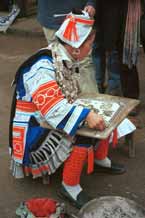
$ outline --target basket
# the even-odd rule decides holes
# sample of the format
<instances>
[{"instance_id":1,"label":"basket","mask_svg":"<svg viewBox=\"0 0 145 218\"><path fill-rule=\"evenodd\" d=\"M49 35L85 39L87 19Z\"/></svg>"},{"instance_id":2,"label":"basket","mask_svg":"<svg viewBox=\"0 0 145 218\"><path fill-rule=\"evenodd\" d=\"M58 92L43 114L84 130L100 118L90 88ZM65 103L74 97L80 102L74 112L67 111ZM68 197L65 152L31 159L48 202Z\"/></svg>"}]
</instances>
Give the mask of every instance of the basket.
<instances>
[{"instance_id":1,"label":"basket","mask_svg":"<svg viewBox=\"0 0 145 218\"><path fill-rule=\"evenodd\" d=\"M79 210L78 218L120 218L145 218L145 209L141 206L136 203L136 202L126 198L117 196L104 196L106 197L101 197L97 199L94 199L92 200L82 207L80 211Z\"/></svg>"}]
</instances>

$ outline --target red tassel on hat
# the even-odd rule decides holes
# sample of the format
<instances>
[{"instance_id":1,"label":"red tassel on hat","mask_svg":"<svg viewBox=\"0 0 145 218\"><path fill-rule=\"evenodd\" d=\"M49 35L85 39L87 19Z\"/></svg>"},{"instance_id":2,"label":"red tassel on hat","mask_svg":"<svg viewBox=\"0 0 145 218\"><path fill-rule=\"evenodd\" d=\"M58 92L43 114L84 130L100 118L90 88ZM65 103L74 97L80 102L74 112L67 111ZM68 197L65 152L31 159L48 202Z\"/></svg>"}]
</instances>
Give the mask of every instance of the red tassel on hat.
<instances>
[{"instance_id":1,"label":"red tassel on hat","mask_svg":"<svg viewBox=\"0 0 145 218\"><path fill-rule=\"evenodd\" d=\"M70 15L65 19L68 19L68 23L65 30L64 29L63 37L68 40L70 41L74 41L75 42L79 40L79 38L77 30L77 23L81 23L83 25L88 25L92 26L94 22L94 20L89 20L81 18L74 17L76 16L74 15Z\"/></svg>"},{"instance_id":2,"label":"red tassel on hat","mask_svg":"<svg viewBox=\"0 0 145 218\"><path fill-rule=\"evenodd\" d=\"M76 25L76 21L74 17L71 17L69 22L65 30L63 35L65 39L69 40L70 41L78 41L79 39L77 32Z\"/></svg>"}]
</instances>

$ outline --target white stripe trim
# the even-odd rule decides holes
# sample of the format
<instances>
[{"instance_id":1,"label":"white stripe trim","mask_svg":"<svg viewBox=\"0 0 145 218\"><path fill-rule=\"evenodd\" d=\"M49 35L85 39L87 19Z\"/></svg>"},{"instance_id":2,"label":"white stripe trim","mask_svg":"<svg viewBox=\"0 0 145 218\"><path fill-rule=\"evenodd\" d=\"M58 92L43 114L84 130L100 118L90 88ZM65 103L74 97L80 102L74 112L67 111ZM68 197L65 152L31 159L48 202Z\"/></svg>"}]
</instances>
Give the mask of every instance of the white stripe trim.
<instances>
[{"instance_id":1,"label":"white stripe trim","mask_svg":"<svg viewBox=\"0 0 145 218\"><path fill-rule=\"evenodd\" d=\"M68 103L66 99L64 99L57 104L50 110L48 112L45 116L46 119L49 124L54 128L56 128L60 122L64 119L71 109L72 109L73 105Z\"/></svg>"},{"instance_id":2,"label":"white stripe trim","mask_svg":"<svg viewBox=\"0 0 145 218\"><path fill-rule=\"evenodd\" d=\"M68 120L64 128L64 131L68 133L69 134L75 125L84 108L80 106L77 106L74 110L72 114Z\"/></svg>"}]
</instances>

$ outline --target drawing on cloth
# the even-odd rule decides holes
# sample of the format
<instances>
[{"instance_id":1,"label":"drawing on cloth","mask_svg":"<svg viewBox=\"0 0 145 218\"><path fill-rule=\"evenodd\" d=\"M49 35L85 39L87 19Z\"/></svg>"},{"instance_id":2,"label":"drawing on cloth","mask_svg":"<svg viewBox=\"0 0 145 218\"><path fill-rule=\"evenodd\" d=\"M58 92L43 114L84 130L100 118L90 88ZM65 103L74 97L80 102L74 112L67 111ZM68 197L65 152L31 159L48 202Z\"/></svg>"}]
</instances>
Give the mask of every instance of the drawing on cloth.
<instances>
[{"instance_id":1,"label":"drawing on cloth","mask_svg":"<svg viewBox=\"0 0 145 218\"><path fill-rule=\"evenodd\" d=\"M120 110L122 105L120 105L122 104L114 101L109 101L98 99L91 99L81 98L83 99L78 99L73 103L76 105L84 106L99 114L103 117L106 124L106 128L107 127L111 124L110 123L115 116L119 111Z\"/></svg>"}]
</instances>

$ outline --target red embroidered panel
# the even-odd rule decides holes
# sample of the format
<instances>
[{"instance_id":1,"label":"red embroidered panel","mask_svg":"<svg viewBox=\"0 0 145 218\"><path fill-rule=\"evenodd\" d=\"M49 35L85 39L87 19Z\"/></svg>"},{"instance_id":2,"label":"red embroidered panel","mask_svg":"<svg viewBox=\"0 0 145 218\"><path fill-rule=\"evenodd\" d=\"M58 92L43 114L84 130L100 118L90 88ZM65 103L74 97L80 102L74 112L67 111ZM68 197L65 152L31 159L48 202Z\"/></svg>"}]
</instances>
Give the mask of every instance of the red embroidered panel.
<instances>
[{"instance_id":1,"label":"red embroidered panel","mask_svg":"<svg viewBox=\"0 0 145 218\"><path fill-rule=\"evenodd\" d=\"M15 158L19 160L23 160L24 151L25 147L25 135L26 127L14 126L13 129L13 154Z\"/></svg>"},{"instance_id":2,"label":"red embroidered panel","mask_svg":"<svg viewBox=\"0 0 145 218\"><path fill-rule=\"evenodd\" d=\"M41 112L43 116L46 115L49 110L59 102L64 99L64 95L63 95L61 90L58 85L55 81L50 81L46 83L41 85L32 95L33 101L37 107Z\"/></svg>"},{"instance_id":3,"label":"red embroidered panel","mask_svg":"<svg viewBox=\"0 0 145 218\"><path fill-rule=\"evenodd\" d=\"M28 102L21 100L17 100L16 106L17 110L18 110L25 112L29 112L27 113L31 112L29 113L34 112L37 110L36 105L32 102Z\"/></svg>"}]
</instances>

